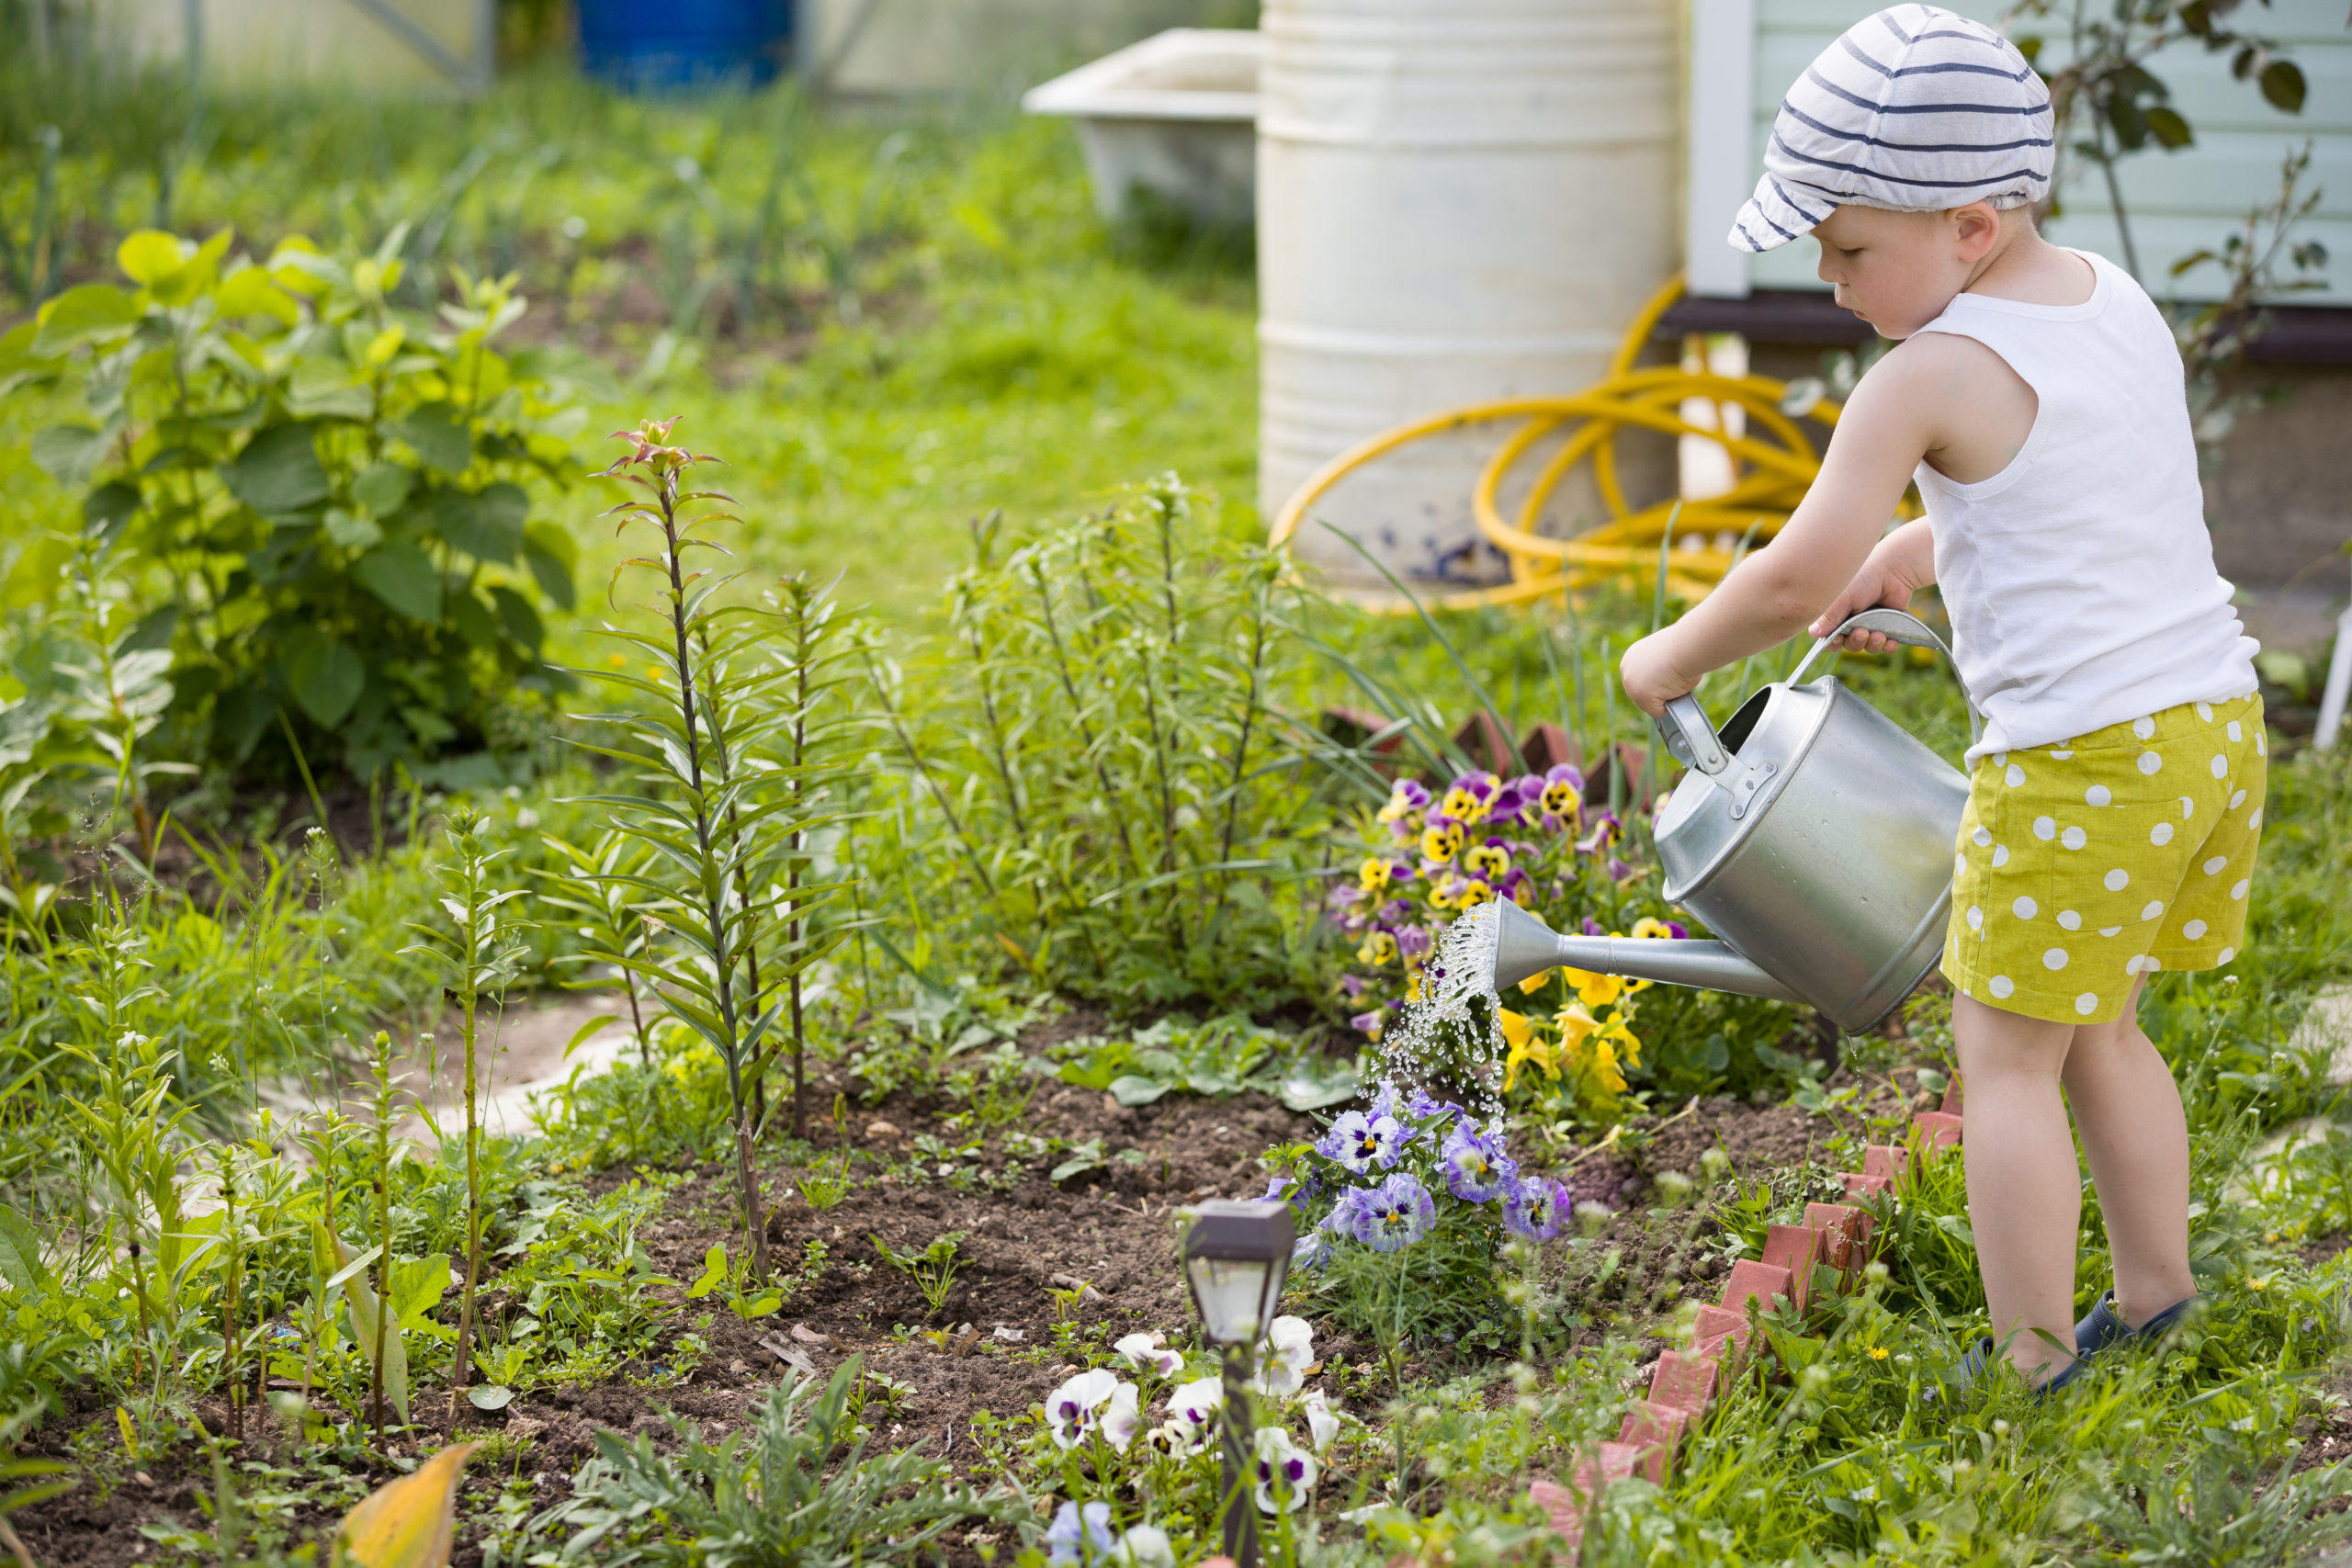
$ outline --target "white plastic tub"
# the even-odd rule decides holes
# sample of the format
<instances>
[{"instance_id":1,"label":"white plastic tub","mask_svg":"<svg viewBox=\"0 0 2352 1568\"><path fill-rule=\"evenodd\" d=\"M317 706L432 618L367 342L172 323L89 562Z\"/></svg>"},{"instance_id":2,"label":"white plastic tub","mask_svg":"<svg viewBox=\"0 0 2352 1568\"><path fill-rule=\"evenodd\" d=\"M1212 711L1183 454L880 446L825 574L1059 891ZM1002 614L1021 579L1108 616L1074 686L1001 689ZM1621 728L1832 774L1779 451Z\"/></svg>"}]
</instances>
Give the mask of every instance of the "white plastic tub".
<instances>
[{"instance_id":1,"label":"white plastic tub","mask_svg":"<svg viewBox=\"0 0 2352 1568\"><path fill-rule=\"evenodd\" d=\"M1115 220L1129 211L1132 192L1140 186L1207 224L1247 224L1254 211L1255 130L1261 44L1256 31L1175 28L1035 87L1021 101L1030 113L1069 117L1077 125L1100 212Z\"/></svg>"}]
</instances>

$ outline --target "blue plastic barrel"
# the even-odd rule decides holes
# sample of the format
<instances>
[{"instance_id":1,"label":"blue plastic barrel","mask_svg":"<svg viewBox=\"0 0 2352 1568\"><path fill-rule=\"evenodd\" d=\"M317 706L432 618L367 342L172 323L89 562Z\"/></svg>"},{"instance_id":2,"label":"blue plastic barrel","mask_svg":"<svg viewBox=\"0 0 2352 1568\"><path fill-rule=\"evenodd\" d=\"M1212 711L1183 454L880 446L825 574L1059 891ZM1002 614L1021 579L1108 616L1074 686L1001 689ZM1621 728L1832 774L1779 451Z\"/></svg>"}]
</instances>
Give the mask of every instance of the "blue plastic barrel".
<instances>
[{"instance_id":1,"label":"blue plastic barrel","mask_svg":"<svg viewBox=\"0 0 2352 1568\"><path fill-rule=\"evenodd\" d=\"M576 0L582 67L591 73L635 91L711 85L730 81L763 84L774 79L787 51L792 29L792 0Z\"/></svg>"}]
</instances>

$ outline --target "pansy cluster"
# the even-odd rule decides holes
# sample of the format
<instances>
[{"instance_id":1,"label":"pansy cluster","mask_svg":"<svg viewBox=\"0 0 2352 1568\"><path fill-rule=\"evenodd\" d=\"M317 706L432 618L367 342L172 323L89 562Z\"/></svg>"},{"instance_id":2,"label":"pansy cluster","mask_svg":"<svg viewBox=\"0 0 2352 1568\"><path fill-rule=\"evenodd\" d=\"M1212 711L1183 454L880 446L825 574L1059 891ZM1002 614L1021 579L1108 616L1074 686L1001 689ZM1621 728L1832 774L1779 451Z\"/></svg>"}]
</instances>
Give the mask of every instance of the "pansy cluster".
<instances>
[{"instance_id":1,"label":"pansy cluster","mask_svg":"<svg viewBox=\"0 0 2352 1568\"><path fill-rule=\"evenodd\" d=\"M1626 826L1613 812L1583 802L1585 780L1578 770L1566 764L1510 779L1487 772L1464 773L1440 793L1416 779L1399 779L1367 829L1367 852L1354 879L1330 894L1329 912L1352 942L1363 973L1343 976L1341 989L1362 1008L1354 1026L1378 1042L1400 1009L1420 999L1428 963L1448 924L1487 902L1504 897L1542 917L1555 929L1595 935L1685 937L1684 928L1654 913L1634 920L1630 932L1611 925L1643 908L1659 911L1653 873L1621 857ZM1522 1066L1532 1064L1544 1073L1545 1088L1597 1108L1625 1089L1624 1068L1640 1063L1641 1042L1632 1030L1634 996L1647 985L1563 968L1528 980L1523 989L1543 1005L1498 1014L1508 1051L1503 1089L1517 1089Z\"/></svg>"},{"instance_id":2,"label":"pansy cluster","mask_svg":"<svg viewBox=\"0 0 2352 1568\"><path fill-rule=\"evenodd\" d=\"M1136 1332L1123 1337L1112 1348L1137 1378L1130 1382L1112 1368L1089 1368L1049 1392L1039 1412L1043 1431L1058 1451L1091 1450L1099 1476L1114 1473L1131 1454L1139 1466L1206 1454L1215 1439L1226 1393L1219 1371L1193 1365L1159 1332ZM1259 1344L1250 1387L1282 1420L1259 1422L1252 1439L1257 1470L1254 1498L1265 1513L1293 1512L1306 1505L1319 1473L1319 1458L1341 1430L1341 1417L1322 1390L1306 1387L1317 1365L1310 1325L1295 1315L1274 1317ZM1046 1534L1052 1564L1118 1564L1147 1568L1171 1562L1165 1531L1148 1523L1116 1531L1110 1500L1064 1501ZM1302 1419L1309 1444L1300 1447L1286 1424L1293 1413ZM1136 1480L1137 1492L1149 1495L1162 1484L1147 1477ZM1161 1419L1148 1427L1145 1415L1157 1404Z\"/></svg>"},{"instance_id":3,"label":"pansy cluster","mask_svg":"<svg viewBox=\"0 0 2352 1568\"><path fill-rule=\"evenodd\" d=\"M1293 1267L1309 1269L1329 1261L1338 1247L1352 1243L1381 1252L1396 1252L1419 1242L1450 1218L1498 1222L1504 1231L1529 1240L1549 1240L1561 1233L1572 1205L1566 1186L1552 1178L1521 1171L1498 1128L1480 1125L1462 1106L1417 1091L1404 1096L1385 1088L1368 1109L1344 1111L1302 1158L1294 1176L1275 1179L1266 1196L1289 1199L1311 1222L1295 1247Z\"/></svg>"}]
</instances>

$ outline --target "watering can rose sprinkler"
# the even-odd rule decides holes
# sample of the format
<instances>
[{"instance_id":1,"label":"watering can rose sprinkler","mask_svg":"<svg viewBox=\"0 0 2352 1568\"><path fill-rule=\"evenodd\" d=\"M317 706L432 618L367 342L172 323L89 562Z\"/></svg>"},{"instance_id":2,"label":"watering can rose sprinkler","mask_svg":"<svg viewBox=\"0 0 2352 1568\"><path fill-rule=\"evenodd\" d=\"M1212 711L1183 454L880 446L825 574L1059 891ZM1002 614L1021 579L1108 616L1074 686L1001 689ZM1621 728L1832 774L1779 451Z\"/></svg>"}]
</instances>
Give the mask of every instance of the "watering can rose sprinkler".
<instances>
[{"instance_id":1,"label":"watering can rose sprinkler","mask_svg":"<svg viewBox=\"0 0 2352 1568\"><path fill-rule=\"evenodd\" d=\"M1905 613L1882 608L1858 614L1812 648L1786 681L1769 684L1747 701L1719 732L1692 696L1672 700L1658 728L1668 750L1690 769L1654 819L1666 901L1685 908L1722 940L1669 942L1559 935L1511 902L1498 901L1492 979L1497 991L1555 966L1811 1005L1847 1033L1865 1032L1904 999L1940 958L1951 905L1956 843L1969 784L1960 772L1830 676L1799 683L1819 652L1851 631L1879 632L1896 643L1950 652L1928 626ZM1971 702L1972 738L1981 735L1981 719Z\"/></svg>"}]
</instances>

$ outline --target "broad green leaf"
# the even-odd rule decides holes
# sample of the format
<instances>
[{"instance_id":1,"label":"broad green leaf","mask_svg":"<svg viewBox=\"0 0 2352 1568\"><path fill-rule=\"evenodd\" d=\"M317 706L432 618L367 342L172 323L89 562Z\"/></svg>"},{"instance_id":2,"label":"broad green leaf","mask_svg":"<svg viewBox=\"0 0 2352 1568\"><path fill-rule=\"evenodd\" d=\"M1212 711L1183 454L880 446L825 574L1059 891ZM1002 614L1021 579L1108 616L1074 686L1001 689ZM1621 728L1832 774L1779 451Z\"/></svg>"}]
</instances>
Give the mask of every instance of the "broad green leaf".
<instances>
[{"instance_id":1,"label":"broad green leaf","mask_svg":"<svg viewBox=\"0 0 2352 1568\"><path fill-rule=\"evenodd\" d=\"M40 1255L40 1232L13 1208L0 1204L0 1275L14 1291L28 1293L47 1288L51 1276Z\"/></svg>"},{"instance_id":2,"label":"broad green leaf","mask_svg":"<svg viewBox=\"0 0 2352 1568\"><path fill-rule=\"evenodd\" d=\"M492 586L490 592L501 621L509 636L516 643L537 654L544 640L544 630L537 613L528 601L512 588L501 584Z\"/></svg>"},{"instance_id":3,"label":"broad green leaf","mask_svg":"<svg viewBox=\"0 0 2352 1568\"><path fill-rule=\"evenodd\" d=\"M413 447L425 466L454 477L463 473L471 464L473 454L472 435L467 423L447 403L423 405L390 426L392 433Z\"/></svg>"},{"instance_id":4,"label":"broad green leaf","mask_svg":"<svg viewBox=\"0 0 2352 1568\"><path fill-rule=\"evenodd\" d=\"M553 523L538 522L526 525L525 538L525 561L544 593L560 607L568 610L575 606L574 573L577 568L577 546L567 531Z\"/></svg>"},{"instance_id":5,"label":"broad green leaf","mask_svg":"<svg viewBox=\"0 0 2352 1568\"><path fill-rule=\"evenodd\" d=\"M0 596L10 609L51 603L60 593L62 575L74 558L73 543L59 536L44 534L23 547L10 570Z\"/></svg>"},{"instance_id":6,"label":"broad green leaf","mask_svg":"<svg viewBox=\"0 0 2352 1568\"><path fill-rule=\"evenodd\" d=\"M423 1258L395 1261L392 1270L392 1289L395 1320L404 1331L435 1330L429 1315L451 1286L451 1266L447 1257L429 1253Z\"/></svg>"},{"instance_id":7,"label":"broad green leaf","mask_svg":"<svg viewBox=\"0 0 2352 1568\"><path fill-rule=\"evenodd\" d=\"M339 641L312 628L306 628L290 640L283 669L288 686L300 705L318 723L330 729L341 724L356 705L365 683L365 667L358 654Z\"/></svg>"},{"instance_id":8,"label":"broad green leaf","mask_svg":"<svg viewBox=\"0 0 2352 1568\"><path fill-rule=\"evenodd\" d=\"M111 438L106 431L87 424L76 423L51 427L35 434L28 446L32 460L63 488L77 489L85 484L104 457Z\"/></svg>"},{"instance_id":9,"label":"broad green leaf","mask_svg":"<svg viewBox=\"0 0 2352 1568\"><path fill-rule=\"evenodd\" d=\"M333 542L342 548L363 551L373 547L383 541L383 530L371 517L330 506L325 512L323 519L326 532Z\"/></svg>"},{"instance_id":10,"label":"broad green leaf","mask_svg":"<svg viewBox=\"0 0 2352 1568\"><path fill-rule=\"evenodd\" d=\"M1281 1083L1278 1097L1287 1109L1302 1114L1352 1100L1359 1090L1359 1080L1352 1067L1342 1067L1323 1076L1305 1068L1285 1077Z\"/></svg>"},{"instance_id":11,"label":"broad green leaf","mask_svg":"<svg viewBox=\"0 0 2352 1568\"><path fill-rule=\"evenodd\" d=\"M87 284L69 290L44 305L38 317L39 324L29 352L38 358L57 355L86 340L114 334L136 322L141 315L132 293L105 284Z\"/></svg>"},{"instance_id":12,"label":"broad green leaf","mask_svg":"<svg viewBox=\"0 0 2352 1568\"><path fill-rule=\"evenodd\" d=\"M512 1389L502 1385L485 1384L469 1387L467 1392L469 1401L477 1408L486 1411L494 1411L504 1408L512 1402L514 1395Z\"/></svg>"},{"instance_id":13,"label":"broad green leaf","mask_svg":"<svg viewBox=\"0 0 2352 1568\"><path fill-rule=\"evenodd\" d=\"M378 519L387 518L403 504L411 492L413 478L412 471L400 464L380 461L362 470L352 481L352 495L355 502Z\"/></svg>"},{"instance_id":14,"label":"broad green leaf","mask_svg":"<svg viewBox=\"0 0 2352 1568\"><path fill-rule=\"evenodd\" d=\"M412 541L399 540L372 548L350 566L351 578L392 609L413 621L437 626L442 618L442 577L425 550Z\"/></svg>"},{"instance_id":15,"label":"broad green leaf","mask_svg":"<svg viewBox=\"0 0 2352 1568\"><path fill-rule=\"evenodd\" d=\"M373 1363L379 1322L378 1298L368 1270L361 1269L341 1280L354 1337L363 1358ZM395 1323L385 1323L384 1328L382 1380L387 1396L404 1423L408 1419L409 1397L407 1359L401 1336ZM323 1241L345 1271L355 1261L342 1238L329 1235L314 1221L314 1244Z\"/></svg>"},{"instance_id":16,"label":"broad green leaf","mask_svg":"<svg viewBox=\"0 0 2352 1568\"><path fill-rule=\"evenodd\" d=\"M236 498L255 512L267 515L299 513L325 502L331 494L330 481L316 452L311 426L301 423L283 423L261 430L222 470L223 479Z\"/></svg>"},{"instance_id":17,"label":"broad green leaf","mask_svg":"<svg viewBox=\"0 0 2352 1568\"><path fill-rule=\"evenodd\" d=\"M266 272L250 266L224 280L214 299L218 316L227 321L254 315L268 315L288 328L300 324L300 312L293 299L272 282Z\"/></svg>"},{"instance_id":18,"label":"broad green leaf","mask_svg":"<svg viewBox=\"0 0 2352 1568\"><path fill-rule=\"evenodd\" d=\"M118 247L116 262L124 274L141 285L151 285L178 270L196 253L196 246L168 232L153 229L138 231L126 237Z\"/></svg>"},{"instance_id":19,"label":"broad green leaf","mask_svg":"<svg viewBox=\"0 0 2352 1568\"><path fill-rule=\"evenodd\" d=\"M85 531L104 544L111 543L140 507L142 500L140 491L131 483L117 480L94 490L85 499L83 510Z\"/></svg>"},{"instance_id":20,"label":"broad green leaf","mask_svg":"<svg viewBox=\"0 0 2352 1568\"><path fill-rule=\"evenodd\" d=\"M448 605L447 618L466 641L474 648L488 650L496 648L499 637L499 627L492 611L472 592L459 592Z\"/></svg>"},{"instance_id":21,"label":"broad green leaf","mask_svg":"<svg viewBox=\"0 0 2352 1568\"><path fill-rule=\"evenodd\" d=\"M1153 1078L1127 1074L1113 1079L1109 1085L1109 1091L1122 1107L1133 1108L1155 1103L1169 1091L1170 1085Z\"/></svg>"},{"instance_id":22,"label":"broad green leaf","mask_svg":"<svg viewBox=\"0 0 2352 1568\"><path fill-rule=\"evenodd\" d=\"M698 1299L708 1294L726 1280L728 1269L724 1245L714 1245L707 1252L703 1274L685 1290L688 1299Z\"/></svg>"},{"instance_id":23,"label":"broad green leaf","mask_svg":"<svg viewBox=\"0 0 2352 1568\"><path fill-rule=\"evenodd\" d=\"M2292 60L2274 59L2264 66L2257 78L2259 89L2265 100L2277 109L2289 113L2300 113L2306 97L2306 81L2299 66Z\"/></svg>"},{"instance_id":24,"label":"broad green leaf","mask_svg":"<svg viewBox=\"0 0 2352 1568\"><path fill-rule=\"evenodd\" d=\"M523 542L529 499L516 485L501 482L478 492L447 490L435 496L432 517L442 536L454 547L482 561L504 565L515 565Z\"/></svg>"},{"instance_id":25,"label":"broad green leaf","mask_svg":"<svg viewBox=\"0 0 2352 1568\"><path fill-rule=\"evenodd\" d=\"M412 1473L385 1484L351 1510L336 1530L333 1553L334 1568L447 1568L453 1542L454 1510L459 1470L477 1445L467 1443L443 1450Z\"/></svg>"}]
</instances>

